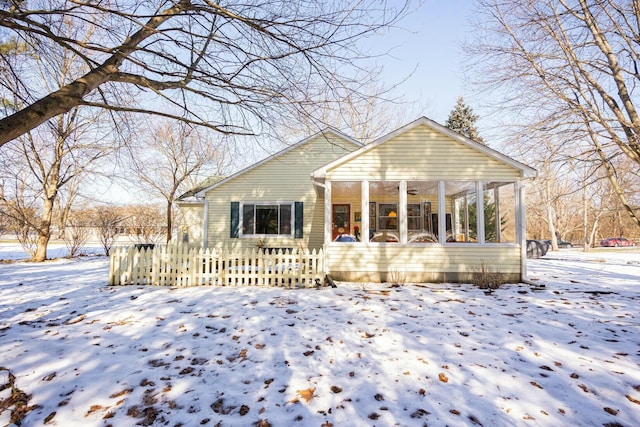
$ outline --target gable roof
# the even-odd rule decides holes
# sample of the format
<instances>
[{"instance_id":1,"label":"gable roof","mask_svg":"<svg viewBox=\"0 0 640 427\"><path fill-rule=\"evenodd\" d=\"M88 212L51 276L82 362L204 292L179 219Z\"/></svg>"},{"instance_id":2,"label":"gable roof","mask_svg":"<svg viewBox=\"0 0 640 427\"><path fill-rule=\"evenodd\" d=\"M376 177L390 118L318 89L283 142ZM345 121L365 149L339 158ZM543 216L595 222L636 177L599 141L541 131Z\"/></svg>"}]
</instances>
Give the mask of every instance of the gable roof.
<instances>
[{"instance_id":1,"label":"gable roof","mask_svg":"<svg viewBox=\"0 0 640 427\"><path fill-rule=\"evenodd\" d=\"M205 193L234 179L270 161L283 155L288 152L305 144L322 135L324 136L332 134L342 139L359 147L363 147L362 143L333 128L327 128L319 132L285 148L282 150L227 177L200 189L191 195L198 197L204 197Z\"/></svg>"},{"instance_id":2,"label":"gable roof","mask_svg":"<svg viewBox=\"0 0 640 427\"><path fill-rule=\"evenodd\" d=\"M221 175L217 175L208 177L201 182L195 185L195 186L184 193L177 198L177 201L186 201L190 198L195 197L197 193L198 193L204 189L209 187L226 178Z\"/></svg>"},{"instance_id":3,"label":"gable roof","mask_svg":"<svg viewBox=\"0 0 640 427\"><path fill-rule=\"evenodd\" d=\"M375 140L369 144L334 161L316 170L312 174L312 178L317 179L321 179L325 178L328 171L348 162L369 151L374 149L390 140L419 126L424 125L431 129L443 134L492 158L508 165L522 172L523 177L527 178L536 176L538 171L483 144L461 135L438 123L423 116L406 125Z\"/></svg>"}]
</instances>

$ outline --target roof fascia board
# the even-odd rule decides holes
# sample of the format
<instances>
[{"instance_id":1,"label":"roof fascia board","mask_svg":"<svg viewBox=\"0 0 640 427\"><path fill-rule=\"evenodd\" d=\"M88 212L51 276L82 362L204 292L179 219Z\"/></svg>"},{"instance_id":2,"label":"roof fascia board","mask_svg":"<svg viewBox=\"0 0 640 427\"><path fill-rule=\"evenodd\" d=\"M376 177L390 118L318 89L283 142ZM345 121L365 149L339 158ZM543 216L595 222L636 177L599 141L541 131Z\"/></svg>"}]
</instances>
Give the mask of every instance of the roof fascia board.
<instances>
[{"instance_id":1,"label":"roof fascia board","mask_svg":"<svg viewBox=\"0 0 640 427\"><path fill-rule=\"evenodd\" d=\"M178 206L182 205L186 206L191 205L204 205L204 200L176 200L176 202L175 202Z\"/></svg>"}]
</instances>

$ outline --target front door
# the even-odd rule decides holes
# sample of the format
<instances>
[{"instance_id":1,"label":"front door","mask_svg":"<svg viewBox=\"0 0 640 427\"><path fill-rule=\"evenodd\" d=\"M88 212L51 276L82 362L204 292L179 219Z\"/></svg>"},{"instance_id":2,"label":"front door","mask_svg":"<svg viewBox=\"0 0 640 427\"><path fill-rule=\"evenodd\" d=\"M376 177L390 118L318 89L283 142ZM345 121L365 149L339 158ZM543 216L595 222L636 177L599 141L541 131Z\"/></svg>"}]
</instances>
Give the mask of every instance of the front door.
<instances>
[{"instance_id":1,"label":"front door","mask_svg":"<svg viewBox=\"0 0 640 427\"><path fill-rule=\"evenodd\" d=\"M343 234L350 234L350 204L332 204L332 240L334 240L338 235Z\"/></svg>"}]
</instances>

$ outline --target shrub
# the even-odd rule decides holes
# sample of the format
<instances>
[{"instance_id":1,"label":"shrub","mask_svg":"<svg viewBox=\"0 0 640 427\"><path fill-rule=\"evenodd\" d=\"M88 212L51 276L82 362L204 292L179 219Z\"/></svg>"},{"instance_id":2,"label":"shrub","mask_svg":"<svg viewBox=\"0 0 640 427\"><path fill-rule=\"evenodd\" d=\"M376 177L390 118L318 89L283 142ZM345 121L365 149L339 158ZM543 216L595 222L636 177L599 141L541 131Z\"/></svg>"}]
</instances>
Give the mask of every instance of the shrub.
<instances>
[{"instance_id":1,"label":"shrub","mask_svg":"<svg viewBox=\"0 0 640 427\"><path fill-rule=\"evenodd\" d=\"M496 289L500 286L501 282L500 278L500 274L493 269L489 267L483 262L481 262L480 266L473 269L472 276L471 280L473 284L477 286L481 289Z\"/></svg>"}]
</instances>

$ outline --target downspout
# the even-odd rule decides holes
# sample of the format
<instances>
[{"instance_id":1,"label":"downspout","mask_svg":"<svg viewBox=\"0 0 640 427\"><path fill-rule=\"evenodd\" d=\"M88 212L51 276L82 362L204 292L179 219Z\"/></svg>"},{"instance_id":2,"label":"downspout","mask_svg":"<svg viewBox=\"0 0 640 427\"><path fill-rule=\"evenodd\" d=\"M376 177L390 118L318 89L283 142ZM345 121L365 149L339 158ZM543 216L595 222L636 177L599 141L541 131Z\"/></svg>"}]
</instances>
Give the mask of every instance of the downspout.
<instances>
[{"instance_id":1,"label":"downspout","mask_svg":"<svg viewBox=\"0 0 640 427\"><path fill-rule=\"evenodd\" d=\"M485 229L484 206L484 181L476 181L476 221L477 235L476 237L478 244L483 245L485 244Z\"/></svg>"},{"instance_id":2,"label":"downspout","mask_svg":"<svg viewBox=\"0 0 640 427\"><path fill-rule=\"evenodd\" d=\"M332 285L333 288L335 285L329 276L328 264L327 259L327 243L330 239L331 231L330 225L331 217L331 207L330 203L331 191L331 187L330 183L323 183L311 177L312 181L314 185L316 185L324 190L323 194L324 198L324 218L323 241L323 263L325 271L325 280ZM329 203L326 201L329 200Z\"/></svg>"},{"instance_id":3,"label":"downspout","mask_svg":"<svg viewBox=\"0 0 640 427\"><path fill-rule=\"evenodd\" d=\"M202 245L202 249L206 249L208 246L208 212L209 204L207 199L205 195L204 200L204 209L203 228Z\"/></svg>"},{"instance_id":4,"label":"downspout","mask_svg":"<svg viewBox=\"0 0 640 427\"><path fill-rule=\"evenodd\" d=\"M368 179L361 181L361 236L361 242L369 243L369 236L371 227L370 220L370 204L369 183Z\"/></svg>"},{"instance_id":5,"label":"downspout","mask_svg":"<svg viewBox=\"0 0 640 427\"><path fill-rule=\"evenodd\" d=\"M527 273L527 266L526 229L526 206L525 199L526 201L525 192L526 186L519 181L518 180L516 189L517 229L517 236L520 244L521 256L521 274L520 281L523 283L536 286L540 285L539 283L535 283L529 280Z\"/></svg>"},{"instance_id":6,"label":"downspout","mask_svg":"<svg viewBox=\"0 0 640 427\"><path fill-rule=\"evenodd\" d=\"M324 256L325 276L328 277L330 272L328 261L328 256L327 252L328 244L331 239L331 232L332 228L331 219L331 196L332 198L331 189L331 181L327 182L323 183L324 191L324 220Z\"/></svg>"}]
</instances>

